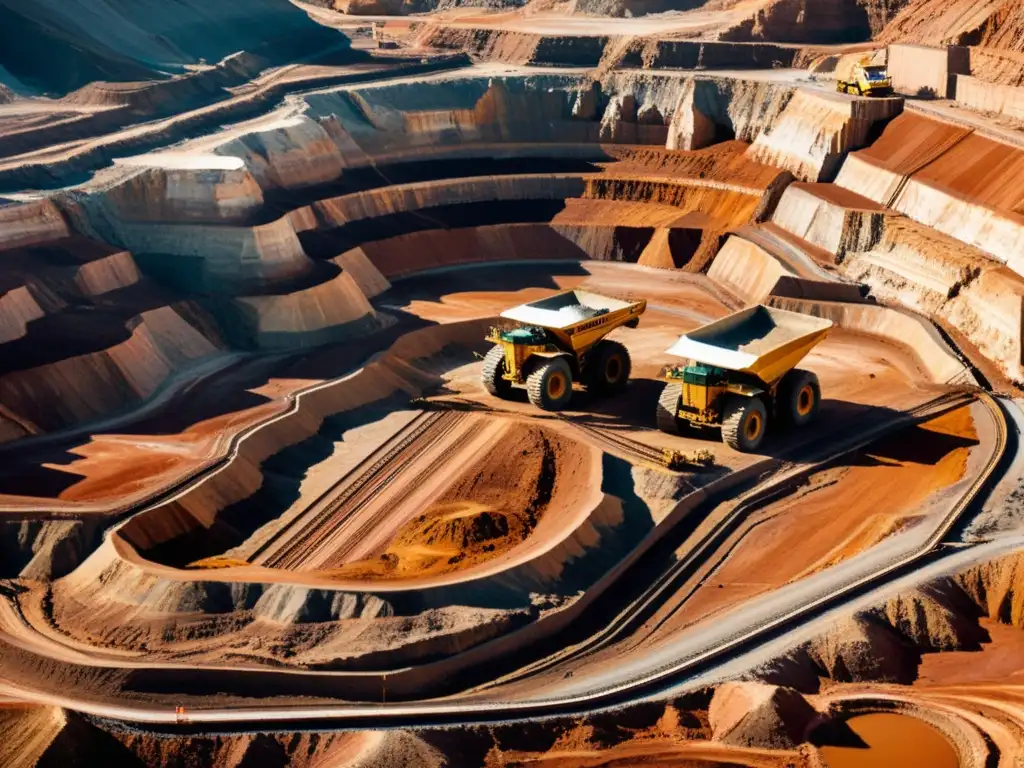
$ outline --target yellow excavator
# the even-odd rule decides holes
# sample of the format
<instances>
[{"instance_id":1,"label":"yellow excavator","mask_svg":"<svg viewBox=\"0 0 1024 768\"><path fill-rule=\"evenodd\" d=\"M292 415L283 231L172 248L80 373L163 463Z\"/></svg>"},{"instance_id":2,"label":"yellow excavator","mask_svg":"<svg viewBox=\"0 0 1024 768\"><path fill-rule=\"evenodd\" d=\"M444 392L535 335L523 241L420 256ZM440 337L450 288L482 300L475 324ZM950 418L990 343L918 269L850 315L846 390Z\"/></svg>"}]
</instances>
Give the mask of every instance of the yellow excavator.
<instances>
[{"instance_id":1,"label":"yellow excavator","mask_svg":"<svg viewBox=\"0 0 1024 768\"><path fill-rule=\"evenodd\" d=\"M872 64L865 60L854 65L847 76L837 78L837 92L863 96L889 96L893 94L892 80L888 73L886 65Z\"/></svg>"},{"instance_id":2,"label":"yellow excavator","mask_svg":"<svg viewBox=\"0 0 1024 768\"><path fill-rule=\"evenodd\" d=\"M573 380L580 381L588 390L601 394L617 393L625 389L632 368L628 350L622 344L604 337L620 326L635 328L646 308L647 300L627 301L578 290L569 290L506 310L500 317L513 323L505 327L493 328L486 339L495 344L483 360L482 383L487 392L496 397L508 398L516 385L525 385L530 402L542 410L555 411L563 409L571 399Z\"/></svg>"},{"instance_id":3,"label":"yellow excavator","mask_svg":"<svg viewBox=\"0 0 1024 768\"><path fill-rule=\"evenodd\" d=\"M662 432L679 434L688 428L720 428L723 442L741 452L754 452L760 446L771 420L803 427L815 417L821 398L820 384L815 373L794 367L829 333L831 321L781 309L759 305L735 313L683 335L666 353L688 360L686 364L667 368L663 374L666 382L657 406L657 425Z\"/></svg>"}]
</instances>

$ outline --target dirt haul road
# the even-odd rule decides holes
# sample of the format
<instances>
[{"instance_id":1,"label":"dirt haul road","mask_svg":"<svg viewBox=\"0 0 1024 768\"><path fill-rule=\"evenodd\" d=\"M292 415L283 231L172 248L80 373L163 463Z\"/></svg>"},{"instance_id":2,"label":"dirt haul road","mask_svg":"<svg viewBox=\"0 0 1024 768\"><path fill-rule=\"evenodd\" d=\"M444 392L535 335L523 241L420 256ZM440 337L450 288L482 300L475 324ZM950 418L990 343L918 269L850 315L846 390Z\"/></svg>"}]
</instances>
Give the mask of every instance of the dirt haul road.
<instances>
[{"instance_id":1,"label":"dirt haul road","mask_svg":"<svg viewBox=\"0 0 1024 768\"><path fill-rule=\"evenodd\" d=\"M351 0L346 13L259 0L248 13L282 18L280 29L317 27L334 59L222 52L205 62L235 23L233 1L198 11L186 0L180 25L155 33L155 16L38 46L54 53L44 69L0 49L0 189L0 307L0 577L0 692L42 706L23 730L59 742L95 726L56 707L142 724L127 737L145 762L202 762L153 733L476 724L567 715L685 693L688 702L612 754L583 755L607 736L584 720L541 747L478 730L479 762L661 758L644 738L668 732L702 740L665 759L815 765L804 725L878 691L824 689L802 724L781 723L767 739L721 728L744 703L806 702L795 692L724 681L754 675L793 685L803 643L829 644L823 629L886 598L907 616L963 624L906 591L934 577L1019 549L1019 438L1006 428L1004 409L972 382L1007 389L1019 378L1021 283L1013 250L1017 201L993 159L1020 155L977 115L951 126L947 103L923 112L899 99L863 99L835 93L828 68L867 53L891 9L727 0L660 16L661 0L582 0L571 12L541 0L515 12L457 9L408 18L357 16L386 2ZM760 455L733 452L716 432L664 435L654 419L668 348L686 331L760 302L833 320L833 332L800 363L822 382L820 420L803 431L773 430ZM570 287L649 301L639 327L612 333L632 355L632 380L622 397L600 398L580 387L563 413L540 412L518 388L507 401L488 396L480 382L487 331L505 309ZM984 698L979 719L1018 705L1016 690L969 691L976 682L937 662L926 665L933 713L954 699ZM999 592L1015 572L1013 564L982 569L957 582L993 621L1018 601ZM300 761L334 760L329 746L304 735L282 749ZM977 46L971 63L1007 75L1011 59ZM36 96L60 73L75 80L62 100ZM406 736L371 733L345 757ZM665 467L665 449L693 458L680 472ZM924 3L914 3L905 32L920 34ZM254 736L248 760L285 739ZM413 765L425 752L407 745L390 762ZM1008 662L990 653L985 677L1005 675ZM888 661L877 643L861 653L863 663ZM857 645L860 614L838 642ZM61 20L66 9L46 0L39 9ZM986 726L1008 756L1013 741ZM1003 39L988 26L975 43ZM373 50L378 19L386 46Z\"/></svg>"},{"instance_id":2,"label":"dirt haul road","mask_svg":"<svg viewBox=\"0 0 1024 768\"><path fill-rule=\"evenodd\" d=\"M246 717L264 723L280 719L313 719L343 718L358 722L369 715L393 723L427 722L485 722L496 716L585 709L598 702L609 703L630 689L647 690L654 681L678 681L679 672L704 666L713 658L718 665L733 647L748 652L751 641L780 643L779 628L792 626L794 617L815 616L813 623L798 622L798 628L784 631L802 636L826 622L832 614L891 592L902 582L912 582L920 573L906 574L906 566L932 550L975 499L977 492L984 492L1002 457L1003 445L996 442L982 474L930 535L907 543L904 535L841 568L832 569L778 593L734 621L720 621L697 641L693 638L644 654L644 658L620 664L618 671L569 679L539 700L501 700L499 705L477 701L473 705L447 704L389 705L384 715L381 707L299 707L282 709L190 711L189 720L194 723L243 723ZM924 571L946 571L1019 546L1019 539L1008 539L961 549L925 567ZM75 708L101 715L140 722L177 724L175 714L146 707L123 707L74 701ZM33 695L35 700L67 706L69 699L53 694ZM1001 411L992 402L997 441L1001 430ZM13 693L25 695L27 691L8 688Z\"/></svg>"}]
</instances>

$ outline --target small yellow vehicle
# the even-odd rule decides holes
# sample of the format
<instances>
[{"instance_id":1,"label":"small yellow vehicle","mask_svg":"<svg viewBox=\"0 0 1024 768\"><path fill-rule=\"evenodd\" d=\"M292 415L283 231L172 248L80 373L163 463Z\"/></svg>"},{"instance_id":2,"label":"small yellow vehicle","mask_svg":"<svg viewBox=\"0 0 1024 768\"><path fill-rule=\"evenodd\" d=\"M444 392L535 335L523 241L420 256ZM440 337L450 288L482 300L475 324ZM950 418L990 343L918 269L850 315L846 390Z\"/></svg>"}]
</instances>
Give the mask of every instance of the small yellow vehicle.
<instances>
[{"instance_id":1,"label":"small yellow vehicle","mask_svg":"<svg viewBox=\"0 0 1024 768\"><path fill-rule=\"evenodd\" d=\"M887 96L892 95L893 91L891 78L888 74L886 66L882 65L872 65L865 63L857 63L852 69L847 77L840 77L837 81L837 91L845 93L863 96Z\"/></svg>"},{"instance_id":2,"label":"small yellow vehicle","mask_svg":"<svg viewBox=\"0 0 1024 768\"><path fill-rule=\"evenodd\" d=\"M759 305L735 313L682 336L667 352L689 360L686 365L669 367L665 372L666 383L657 405L657 425L661 431L679 435L687 427L720 427L723 441L734 449L745 452L756 451L764 438L771 418L794 426L804 426L815 417L821 398L820 384L815 373L794 368L829 332L833 322L799 313Z\"/></svg>"},{"instance_id":3,"label":"small yellow vehicle","mask_svg":"<svg viewBox=\"0 0 1024 768\"><path fill-rule=\"evenodd\" d=\"M621 344L603 337L620 326L635 328L646 308L647 300L625 301L579 290L570 290L507 310L500 316L515 323L513 327L493 328L487 339L495 345L484 358L482 384L493 397L508 398L515 385L525 385L530 402L543 410L556 411L565 407L571 398L573 380L581 381L590 391L610 395L625 389L632 369L628 350Z\"/></svg>"}]
</instances>

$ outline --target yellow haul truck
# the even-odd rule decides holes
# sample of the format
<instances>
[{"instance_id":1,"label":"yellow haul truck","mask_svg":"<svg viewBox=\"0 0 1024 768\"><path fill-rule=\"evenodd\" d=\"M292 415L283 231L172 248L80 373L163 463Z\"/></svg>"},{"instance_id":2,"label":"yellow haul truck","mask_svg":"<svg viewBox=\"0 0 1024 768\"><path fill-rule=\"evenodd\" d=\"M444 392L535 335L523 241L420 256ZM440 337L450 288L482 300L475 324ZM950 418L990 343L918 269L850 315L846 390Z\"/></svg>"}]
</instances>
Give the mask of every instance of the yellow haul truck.
<instances>
[{"instance_id":1,"label":"yellow haul truck","mask_svg":"<svg viewBox=\"0 0 1024 768\"><path fill-rule=\"evenodd\" d=\"M846 77L839 77L837 81L837 88L839 92L864 96L890 96L893 91L891 78L888 74L886 65L873 65L863 62L855 65Z\"/></svg>"},{"instance_id":2,"label":"yellow haul truck","mask_svg":"<svg viewBox=\"0 0 1024 768\"><path fill-rule=\"evenodd\" d=\"M789 311L759 305L735 313L682 336L667 352L688 360L687 365L670 367L665 372L666 383L657 407L657 424L661 431L678 434L686 427L720 427L724 442L734 449L746 452L755 452L763 440L770 418L796 426L804 426L815 416L820 400L820 385L814 373L794 368L813 347L825 338L832 325L831 321Z\"/></svg>"},{"instance_id":3,"label":"yellow haul truck","mask_svg":"<svg viewBox=\"0 0 1024 768\"><path fill-rule=\"evenodd\" d=\"M507 399L514 385L525 384L530 402L541 409L555 411L565 408L571 397L573 379L580 381L590 390L603 394L619 392L626 387L631 368L629 353L621 343L603 338L619 326L636 327L646 307L646 300L630 302L577 290L563 292L550 297L518 306L502 313L501 317L515 322L515 327L493 329L487 339L495 344L484 359L482 378L484 387L492 395Z\"/></svg>"}]
</instances>

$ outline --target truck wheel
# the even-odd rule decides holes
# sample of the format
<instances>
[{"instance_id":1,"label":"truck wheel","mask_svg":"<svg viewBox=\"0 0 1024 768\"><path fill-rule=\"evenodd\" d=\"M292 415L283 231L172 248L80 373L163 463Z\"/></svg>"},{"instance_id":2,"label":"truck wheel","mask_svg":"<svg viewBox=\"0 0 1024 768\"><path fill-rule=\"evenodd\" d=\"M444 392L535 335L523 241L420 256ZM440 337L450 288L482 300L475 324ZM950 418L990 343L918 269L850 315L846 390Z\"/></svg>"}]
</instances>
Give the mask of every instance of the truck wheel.
<instances>
[{"instance_id":1,"label":"truck wheel","mask_svg":"<svg viewBox=\"0 0 1024 768\"><path fill-rule=\"evenodd\" d=\"M597 344L592 351L586 367L588 389L601 394L608 394L620 392L626 388L631 370L631 360L627 349L620 343L609 340L603 340Z\"/></svg>"},{"instance_id":2,"label":"truck wheel","mask_svg":"<svg viewBox=\"0 0 1024 768\"><path fill-rule=\"evenodd\" d=\"M678 434L682 431L678 411L681 399L682 384L666 383L657 403L656 418L656 423L659 430L669 434Z\"/></svg>"},{"instance_id":3,"label":"truck wheel","mask_svg":"<svg viewBox=\"0 0 1024 768\"><path fill-rule=\"evenodd\" d=\"M512 389L512 383L502 377L506 374L505 351L503 346L499 344L492 347L484 358L481 378L484 388L490 395L504 399L507 399Z\"/></svg>"},{"instance_id":4,"label":"truck wheel","mask_svg":"<svg viewBox=\"0 0 1024 768\"><path fill-rule=\"evenodd\" d=\"M779 404L781 413L789 424L796 427L801 427L811 422L816 415L820 403L821 395L820 386L817 376L812 372L800 369L794 369L788 373L779 386Z\"/></svg>"},{"instance_id":5,"label":"truck wheel","mask_svg":"<svg viewBox=\"0 0 1024 768\"><path fill-rule=\"evenodd\" d=\"M559 411L567 405L572 395L572 375L570 367L566 360L560 357L554 358L540 358L534 365L527 379L527 390L530 402L536 407L549 411Z\"/></svg>"},{"instance_id":6,"label":"truck wheel","mask_svg":"<svg viewBox=\"0 0 1024 768\"><path fill-rule=\"evenodd\" d=\"M767 422L767 410L761 398L740 396L729 398L726 402L723 415L722 430L723 441L730 447L741 452L747 453L756 451L760 445L766 432Z\"/></svg>"}]
</instances>

